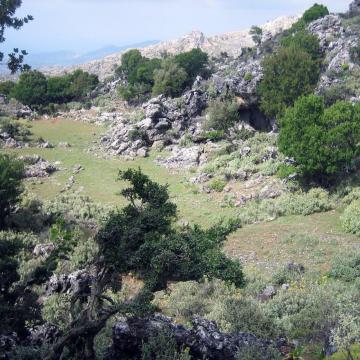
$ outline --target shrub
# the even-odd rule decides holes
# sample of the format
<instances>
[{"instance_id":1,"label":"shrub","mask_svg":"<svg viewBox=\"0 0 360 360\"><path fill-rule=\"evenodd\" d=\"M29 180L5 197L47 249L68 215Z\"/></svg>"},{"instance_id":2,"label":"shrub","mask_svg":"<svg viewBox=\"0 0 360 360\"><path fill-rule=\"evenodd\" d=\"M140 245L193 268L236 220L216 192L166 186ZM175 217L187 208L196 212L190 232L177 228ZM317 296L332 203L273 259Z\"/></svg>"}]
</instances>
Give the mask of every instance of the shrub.
<instances>
[{"instance_id":1,"label":"shrub","mask_svg":"<svg viewBox=\"0 0 360 360\"><path fill-rule=\"evenodd\" d=\"M208 130L210 131L205 131L202 135L204 139L214 141L218 141L222 140L225 136L225 134L223 130Z\"/></svg>"},{"instance_id":2,"label":"shrub","mask_svg":"<svg viewBox=\"0 0 360 360\"><path fill-rule=\"evenodd\" d=\"M158 95L162 94L168 96L175 97L181 95L182 91L183 91L187 81L187 75L186 71L182 68L171 58L170 58L163 61L161 69L155 70L154 75L154 85L152 91L154 95Z\"/></svg>"},{"instance_id":3,"label":"shrub","mask_svg":"<svg viewBox=\"0 0 360 360\"><path fill-rule=\"evenodd\" d=\"M246 73L244 77L244 80L247 81L251 81L253 78L253 74L251 73Z\"/></svg>"},{"instance_id":4,"label":"shrub","mask_svg":"<svg viewBox=\"0 0 360 360\"><path fill-rule=\"evenodd\" d=\"M315 3L312 7L305 11L302 17L302 18L305 22L307 24L318 19L323 17L327 15L329 15L329 11L327 7L323 5Z\"/></svg>"},{"instance_id":5,"label":"shrub","mask_svg":"<svg viewBox=\"0 0 360 360\"><path fill-rule=\"evenodd\" d=\"M192 85L192 83L198 75L204 77L208 77L208 72L207 67L209 59L207 54L200 49L196 48L190 51L179 54L175 56L175 61L180 67L186 71L188 79L186 80L187 85Z\"/></svg>"},{"instance_id":6,"label":"shrub","mask_svg":"<svg viewBox=\"0 0 360 360\"><path fill-rule=\"evenodd\" d=\"M281 164L278 169L277 174L277 176L281 179L285 179L289 177L289 176L297 173L297 168L294 166L293 165Z\"/></svg>"},{"instance_id":7,"label":"shrub","mask_svg":"<svg viewBox=\"0 0 360 360\"><path fill-rule=\"evenodd\" d=\"M348 252L342 254L336 255L332 260L332 266L330 271L330 275L335 278L348 282L352 282L359 278L360 278L360 256L359 252Z\"/></svg>"},{"instance_id":8,"label":"shrub","mask_svg":"<svg viewBox=\"0 0 360 360\"><path fill-rule=\"evenodd\" d=\"M222 192L224 189L227 183L223 180L219 179L213 179L208 185L208 187L212 190L216 191L217 192Z\"/></svg>"},{"instance_id":9,"label":"shrub","mask_svg":"<svg viewBox=\"0 0 360 360\"><path fill-rule=\"evenodd\" d=\"M321 50L319 42L319 38L315 35L312 34L305 30L303 30L293 34L291 34L285 37L281 40L281 45L284 47L294 47L302 50L306 52L311 56L313 60L319 60L321 56Z\"/></svg>"},{"instance_id":10,"label":"shrub","mask_svg":"<svg viewBox=\"0 0 360 360\"><path fill-rule=\"evenodd\" d=\"M2 81L4 82L0 82L0 94L8 96L10 95L12 91L16 84L12 81Z\"/></svg>"},{"instance_id":11,"label":"shrub","mask_svg":"<svg viewBox=\"0 0 360 360\"><path fill-rule=\"evenodd\" d=\"M250 30L250 34L252 37L252 39L256 45L260 45L262 38L263 32L262 28L261 28L257 26L252 26Z\"/></svg>"},{"instance_id":12,"label":"shrub","mask_svg":"<svg viewBox=\"0 0 360 360\"><path fill-rule=\"evenodd\" d=\"M236 355L236 360L279 360L283 358L282 356L277 349L272 346L268 347L266 350L262 350L259 346L253 345L247 345L249 346L244 346L239 349Z\"/></svg>"},{"instance_id":13,"label":"shrub","mask_svg":"<svg viewBox=\"0 0 360 360\"><path fill-rule=\"evenodd\" d=\"M357 201L352 202L345 210L341 218L342 225L345 231L349 233L356 234L354 235L360 236L360 200L355 200Z\"/></svg>"},{"instance_id":14,"label":"shrub","mask_svg":"<svg viewBox=\"0 0 360 360\"><path fill-rule=\"evenodd\" d=\"M33 71L29 71L21 74L18 82L12 90L11 95L12 96L25 105L32 106L42 105L47 103L47 80L45 76L40 72L35 70Z\"/></svg>"},{"instance_id":15,"label":"shrub","mask_svg":"<svg viewBox=\"0 0 360 360\"><path fill-rule=\"evenodd\" d=\"M227 100L223 101L219 100L215 100L210 103L207 112L207 119L205 124L205 128L219 131L227 132L239 119L239 106L235 100Z\"/></svg>"},{"instance_id":16,"label":"shrub","mask_svg":"<svg viewBox=\"0 0 360 360\"><path fill-rule=\"evenodd\" d=\"M226 332L235 333L240 332L251 333L259 337L268 339L277 337L278 330L270 317L265 314L256 302L242 298L229 298L225 300L221 311L217 313L214 319L217 323L221 323Z\"/></svg>"},{"instance_id":17,"label":"shrub","mask_svg":"<svg viewBox=\"0 0 360 360\"><path fill-rule=\"evenodd\" d=\"M128 136L129 140L132 141L140 140L147 144L148 140L149 142L147 134L145 131L137 129L134 129L129 131Z\"/></svg>"},{"instance_id":18,"label":"shrub","mask_svg":"<svg viewBox=\"0 0 360 360\"><path fill-rule=\"evenodd\" d=\"M325 182L333 180L339 174L350 169L352 165L352 161L358 156L359 152L358 144L360 139L360 106L345 102L339 101L329 108L325 109L323 98L312 95L300 98L293 107L287 110L285 115L280 121L279 149L286 155L295 159L299 165L299 169L306 178L321 182Z\"/></svg>"},{"instance_id":19,"label":"shrub","mask_svg":"<svg viewBox=\"0 0 360 360\"><path fill-rule=\"evenodd\" d=\"M65 331L67 330L71 322L71 296L68 294L54 294L46 299L42 308L42 316L44 320L53 325L57 326L60 330Z\"/></svg>"},{"instance_id":20,"label":"shrub","mask_svg":"<svg viewBox=\"0 0 360 360\"><path fill-rule=\"evenodd\" d=\"M292 106L298 97L303 95L310 94L314 89L317 83L320 73L319 63L313 59L309 53L302 49L295 46L291 46L286 48L282 48L276 53L265 58L263 61L264 76L259 85L258 90L260 97L260 106L262 111L267 115L271 117L281 116L285 111L286 107Z\"/></svg>"},{"instance_id":21,"label":"shrub","mask_svg":"<svg viewBox=\"0 0 360 360\"><path fill-rule=\"evenodd\" d=\"M4 227L6 218L10 213L15 204L19 201L19 198L23 190L21 182L24 176L24 165L21 161L17 160L13 157L5 154L0 154L0 230Z\"/></svg>"}]
</instances>

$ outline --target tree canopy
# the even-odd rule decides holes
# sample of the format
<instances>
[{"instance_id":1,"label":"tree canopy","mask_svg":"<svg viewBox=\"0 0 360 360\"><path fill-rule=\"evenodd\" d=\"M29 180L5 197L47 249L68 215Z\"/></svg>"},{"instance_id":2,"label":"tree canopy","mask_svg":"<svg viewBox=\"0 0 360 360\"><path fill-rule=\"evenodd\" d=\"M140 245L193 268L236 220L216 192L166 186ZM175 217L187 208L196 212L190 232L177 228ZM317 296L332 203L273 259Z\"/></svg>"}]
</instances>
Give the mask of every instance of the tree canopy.
<instances>
[{"instance_id":1,"label":"tree canopy","mask_svg":"<svg viewBox=\"0 0 360 360\"><path fill-rule=\"evenodd\" d=\"M360 139L360 105L353 105L349 102L341 101L337 102L329 108L325 108L324 99L314 95L310 95L301 98L295 102L295 105L287 110L280 122L279 149L286 155L295 159L299 165L302 173L306 178L317 181L321 183L330 181L340 174L345 172L351 169L352 163L360 153L359 143Z\"/></svg>"}]
</instances>

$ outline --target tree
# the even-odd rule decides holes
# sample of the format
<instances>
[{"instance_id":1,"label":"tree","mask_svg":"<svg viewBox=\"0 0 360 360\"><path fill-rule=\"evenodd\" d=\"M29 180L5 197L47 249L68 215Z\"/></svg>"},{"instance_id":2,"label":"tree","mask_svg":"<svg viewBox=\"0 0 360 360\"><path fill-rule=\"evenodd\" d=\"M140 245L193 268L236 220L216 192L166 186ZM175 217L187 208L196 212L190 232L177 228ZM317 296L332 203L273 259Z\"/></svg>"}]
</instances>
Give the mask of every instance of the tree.
<instances>
[{"instance_id":1,"label":"tree","mask_svg":"<svg viewBox=\"0 0 360 360\"><path fill-rule=\"evenodd\" d=\"M250 35L251 35L254 42L258 47L261 43L263 31L260 27L256 26L252 26L250 30Z\"/></svg>"},{"instance_id":2,"label":"tree","mask_svg":"<svg viewBox=\"0 0 360 360\"><path fill-rule=\"evenodd\" d=\"M5 154L0 154L0 230L4 227L6 218L10 213L14 205L17 203L22 192L21 180L23 179L24 173L24 166L22 162L17 160L10 156Z\"/></svg>"},{"instance_id":3,"label":"tree","mask_svg":"<svg viewBox=\"0 0 360 360\"><path fill-rule=\"evenodd\" d=\"M200 49L196 48L190 51L179 54L175 56L175 61L181 68L185 70L188 76L187 83L188 85L192 85L193 82L198 75L205 77L208 75L207 67L209 59L207 54Z\"/></svg>"},{"instance_id":4,"label":"tree","mask_svg":"<svg viewBox=\"0 0 360 360\"><path fill-rule=\"evenodd\" d=\"M351 103L340 101L325 110L324 99L321 97L310 95L299 99L292 108L289 108L280 122L279 147L284 154L295 159L300 166L301 171L305 178L317 181L321 183L326 183L332 180L341 173L350 169L353 161L359 154L360 126L360 105L353 106Z\"/></svg>"},{"instance_id":5,"label":"tree","mask_svg":"<svg viewBox=\"0 0 360 360\"><path fill-rule=\"evenodd\" d=\"M0 43L3 43L5 40L5 36L4 38L6 28L12 28L18 30L26 23L34 19L29 15L23 18L18 18L14 16L17 9L21 6L22 2L21 0L1 0L0 23ZM19 49L15 48L12 53L9 54L9 59L7 63L8 68L14 73L18 70L28 70L29 66L23 64L24 56L27 55L26 51L24 50L19 51ZM0 62L2 62L4 58L4 53L0 51Z\"/></svg>"},{"instance_id":6,"label":"tree","mask_svg":"<svg viewBox=\"0 0 360 360\"><path fill-rule=\"evenodd\" d=\"M312 34L305 30L302 30L295 33L296 34L291 34L283 38L281 42L282 47L295 47L307 52L311 56L313 60L319 60L321 57L321 48L319 42L319 38L315 35Z\"/></svg>"},{"instance_id":7,"label":"tree","mask_svg":"<svg viewBox=\"0 0 360 360\"><path fill-rule=\"evenodd\" d=\"M323 17L327 15L329 15L329 11L327 7L323 5L315 3L312 7L305 11L302 17L306 24L308 24L311 22Z\"/></svg>"},{"instance_id":8,"label":"tree","mask_svg":"<svg viewBox=\"0 0 360 360\"><path fill-rule=\"evenodd\" d=\"M184 89L188 77L186 71L182 68L171 58L163 60L161 69L155 70L154 74L154 78L153 95L158 95L162 94L166 96L176 97L180 95Z\"/></svg>"},{"instance_id":9,"label":"tree","mask_svg":"<svg viewBox=\"0 0 360 360\"><path fill-rule=\"evenodd\" d=\"M286 108L293 105L296 99L300 96L310 94L314 89L317 83L320 73L319 63L313 60L311 56L307 52L296 46L289 46L291 47L282 48L276 53L265 58L262 64L264 72L264 76L258 88L258 92L260 96L260 106L262 111L269 117L278 117L284 114Z\"/></svg>"},{"instance_id":10,"label":"tree","mask_svg":"<svg viewBox=\"0 0 360 360\"><path fill-rule=\"evenodd\" d=\"M34 106L45 104L48 102L47 95L47 80L45 76L40 72L35 70L33 71L24 72L20 77L19 81L13 89L11 95L19 101L25 105Z\"/></svg>"},{"instance_id":11,"label":"tree","mask_svg":"<svg viewBox=\"0 0 360 360\"><path fill-rule=\"evenodd\" d=\"M122 195L130 202L126 207L111 214L96 236L99 251L90 270L91 278L90 294L71 298L72 312L74 320L67 333L56 342L49 353L47 359L59 359L64 348L76 346L76 355L80 359L94 359L94 338L105 325L107 320L115 314L140 315L153 311L151 300L155 291L165 289L168 281L179 280L198 280L205 276L218 277L241 286L245 282L240 264L227 258L221 250L221 246L229 233L237 228L238 224L232 223L227 226L219 225L205 231L196 226L177 229L174 224L176 217L176 205L170 202L167 187L153 182L139 170L129 170L120 173L120 179L130 182L130 187L122 190ZM144 282L143 289L129 302L115 302L105 291L112 289L121 289L121 277L130 273Z\"/></svg>"},{"instance_id":12,"label":"tree","mask_svg":"<svg viewBox=\"0 0 360 360\"><path fill-rule=\"evenodd\" d=\"M68 75L68 80L70 84L68 91L69 91L72 100L80 100L87 96L90 92L96 88L99 83L99 80L97 76L84 71L79 69Z\"/></svg>"},{"instance_id":13,"label":"tree","mask_svg":"<svg viewBox=\"0 0 360 360\"><path fill-rule=\"evenodd\" d=\"M71 82L69 76L61 76L57 77L50 77L47 81L47 100L52 103L65 103L71 100L72 99L72 95L70 91Z\"/></svg>"}]
</instances>

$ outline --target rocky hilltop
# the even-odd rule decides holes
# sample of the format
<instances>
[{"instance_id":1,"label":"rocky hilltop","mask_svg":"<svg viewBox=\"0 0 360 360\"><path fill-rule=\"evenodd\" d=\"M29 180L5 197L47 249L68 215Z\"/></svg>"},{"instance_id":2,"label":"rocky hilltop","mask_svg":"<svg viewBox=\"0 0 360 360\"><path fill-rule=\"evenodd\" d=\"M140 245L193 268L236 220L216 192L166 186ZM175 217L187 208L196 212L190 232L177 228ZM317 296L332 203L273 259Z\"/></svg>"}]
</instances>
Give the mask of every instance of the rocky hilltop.
<instances>
[{"instance_id":1,"label":"rocky hilltop","mask_svg":"<svg viewBox=\"0 0 360 360\"><path fill-rule=\"evenodd\" d=\"M231 32L208 37L203 33L199 31L194 31L178 39L164 42L140 49L143 55L150 58L161 57L166 53L171 54L176 54L190 50L194 48L200 48L204 51L213 56L217 56L224 52L236 57L241 54L243 48L253 47L255 45L250 34L250 29L241 31ZM58 75L76 68L80 68L91 73L97 74L101 80L113 75L114 69L121 61L122 52L105 57L100 60L96 60L85 64L71 67L52 67L41 69L44 73L51 76ZM289 28L299 18L296 16L284 16L278 18L259 27L261 27L265 36L273 36Z\"/></svg>"}]
</instances>

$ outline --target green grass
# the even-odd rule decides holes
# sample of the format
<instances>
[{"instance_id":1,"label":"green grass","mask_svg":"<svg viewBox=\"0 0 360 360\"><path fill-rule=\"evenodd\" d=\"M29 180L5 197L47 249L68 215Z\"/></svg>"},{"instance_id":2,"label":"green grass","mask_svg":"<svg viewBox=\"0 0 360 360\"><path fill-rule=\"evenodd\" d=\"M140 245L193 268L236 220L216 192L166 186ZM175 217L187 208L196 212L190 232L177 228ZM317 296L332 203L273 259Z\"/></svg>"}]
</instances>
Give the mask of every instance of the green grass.
<instances>
[{"instance_id":1,"label":"green grass","mask_svg":"<svg viewBox=\"0 0 360 360\"><path fill-rule=\"evenodd\" d=\"M169 184L169 190L173 201L178 205L180 218L207 226L222 218L235 217L236 210L221 207L221 202L211 195L197 192L197 187L189 183L188 179L194 175L187 172L172 172L155 164L153 160L158 154L154 153L148 158L140 158L133 161L128 161L121 158L109 157L105 158L100 150L88 151L89 147L99 147L100 137L106 130L105 128L90 124L61 119L33 121L31 130L33 134L33 139L40 137L56 145L60 142L68 142L72 147L64 148L57 147L50 149L27 148L11 151L19 155L38 154L50 162L60 161L62 170L56 173L48 179L29 181L27 185L28 189L43 199L53 199L61 190L73 172L74 165L79 164L85 169L75 176L75 184L74 189L82 188L84 194L88 195L96 201L115 206L124 206L124 199L117 194L127 185L116 180L119 170L124 170L128 168L140 168L154 180L163 184Z\"/></svg>"},{"instance_id":2,"label":"green grass","mask_svg":"<svg viewBox=\"0 0 360 360\"><path fill-rule=\"evenodd\" d=\"M282 266L290 262L303 263L308 269L315 269L323 272L329 270L329 264L332 257L340 251L360 251L360 242L358 237L346 234L341 227L340 220L340 214L337 210L332 212L319 213L308 216L289 216L283 217L271 222L246 226L230 236L225 246L226 253L233 257L241 259L247 268L255 268L265 270L265 273L274 273Z\"/></svg>"}]
</instances>

